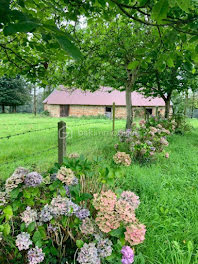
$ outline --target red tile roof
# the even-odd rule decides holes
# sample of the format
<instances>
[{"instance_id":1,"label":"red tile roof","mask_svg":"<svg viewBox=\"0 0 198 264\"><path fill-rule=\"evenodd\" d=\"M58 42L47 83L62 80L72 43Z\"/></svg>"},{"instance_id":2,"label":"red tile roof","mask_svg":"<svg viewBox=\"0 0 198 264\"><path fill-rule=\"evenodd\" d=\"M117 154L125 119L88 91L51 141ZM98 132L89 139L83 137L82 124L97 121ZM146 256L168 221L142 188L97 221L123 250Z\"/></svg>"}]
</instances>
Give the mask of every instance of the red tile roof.
<instances>
[{"instance_id":1,"label":"red tile roof","mask_svg":"<svg viewBox=\"0 0 198 264\"><path fill-rule=\"evenodd\" d=\"M113 90L112 88L104 87L103 86L100 90L93 92L87 91L83 91L79 89L71 90L69 90L61 88L61 90L55 90L42 102L46 104L71 105L107 105L105 106L112 105L114 101L116 105L121 106L126 106L125 92L121 92L117 90ZM163 99L159 98L154 98L150 97L146 98L144 96L137 92L132 92L132 105L135 106L165 106Z\"/></svg>"}]
</instances>

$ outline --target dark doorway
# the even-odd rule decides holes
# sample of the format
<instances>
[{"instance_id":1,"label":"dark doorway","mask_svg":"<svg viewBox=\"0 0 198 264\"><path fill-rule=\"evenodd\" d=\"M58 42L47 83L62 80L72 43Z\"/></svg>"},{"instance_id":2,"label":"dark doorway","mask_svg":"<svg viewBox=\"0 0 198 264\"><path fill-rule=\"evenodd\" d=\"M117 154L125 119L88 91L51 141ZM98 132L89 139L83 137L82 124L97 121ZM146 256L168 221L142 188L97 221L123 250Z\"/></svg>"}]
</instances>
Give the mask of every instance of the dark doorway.
<instances>
[{"instance_id":1,"label":"dark doorway","mask_svg":"<svg viewBox=\"0 0 198 264\"><path fill-rule=\"evenodd\" d=\"M105 114L108 118L112 118L112 107L106 107L105 110Z\"/></svg>"},{"instance_id":2,"label":"dark doorway","mask_svg":"<svg viewBox=\"0 0 198 264\"><path fill-rule=\"evenodd\" d=\"M60 117L67 117L69 114L69 105L60 105Z\"/></svg>"},{"instance_id":3,"label":"dark doorway","mask_svg":"<svg viewBox=\"0 0 198 264\"><path fill-rule=\"evenodd\" d=\"M150 115L152 115L152 111L153 113L152 108L146 108L146 113Z\"/></svg>"}]
</instances>

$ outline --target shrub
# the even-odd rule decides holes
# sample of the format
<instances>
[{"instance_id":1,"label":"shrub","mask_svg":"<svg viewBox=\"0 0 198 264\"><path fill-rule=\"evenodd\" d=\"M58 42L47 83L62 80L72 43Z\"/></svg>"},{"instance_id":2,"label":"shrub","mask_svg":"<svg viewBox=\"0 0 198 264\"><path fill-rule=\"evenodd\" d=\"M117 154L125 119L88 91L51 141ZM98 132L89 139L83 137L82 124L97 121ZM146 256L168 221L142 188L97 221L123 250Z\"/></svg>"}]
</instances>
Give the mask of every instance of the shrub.
<instances>
[{"instance_id":1,"label":"shrub","mask_svg":"<svg viewBox=\"0 0 198 264\"><path fill-rule=\"evenodd\" d=\"M168 159L168 154L164 152L165 147L168 146L167 136L170 135L171 132L160 124L154 123L154 121L151 123L147 123L143 120L141 120L138 127L134 122L132 126L132 130L120 131L118 134L120 143L115 146L116 150L120 151L124 151L130 153L133 158L140 161L148 160L156 156L157 153L163 153ZM117 153L114 157L114 161L118 164L116 157L121 152L117 152Z\"/></svg>"},{"instance_id":2,"label":"shrub","mask_svg":"<svg viewBox=\"0 0 198 264\"><path fill-rule=\"evenodd\" d=\"M133 192L127 191L122 191L120 195L111 190L108 190L107 186L100 184L95 177L94 179L96 186L91 184L90 178L85 176L92 172L92 164L81 157L64 160L67 167L63 166L61 168L57 165L51 170L51 174L44 177L36 172L29 172L27 169L21 168L16 169L12 176L6 182L4 192L0 192L0 262L5 263L7 258L12 263L18 264L23 262L32 264L43 263L77 263L104 263L120 263L122 257L122 263L132 263L134 260L134 251L129 247L143 242L145 235L145 226L139 223L135 211L138 207L140 202L138 197Z\"/></svg>"},{"instance_id":3,"label":"shrub","mask_svg":"<svg viewBox=\"0 0 198 264\"><path fill-rule=\"evenodd\" d=\"M41 115L46 116L50 116L50 112L48 110L44 110L41 114Z\"/></svg>"},{"instance_id":4,"label":"shrub","mask_svg":"<svg viewBox=\"0 0 198 264\"><path fill-rule=\"evenodd\" d=\"M151 117L146 123L146 127L154 126L155 128L157 125L161 125L164 128L170 131L171 133L182 134L191 130L191 126L187 123L186 117L182 114L179 113L174 115L170 118L163 118Z\"/></svg>"}]
</instances>

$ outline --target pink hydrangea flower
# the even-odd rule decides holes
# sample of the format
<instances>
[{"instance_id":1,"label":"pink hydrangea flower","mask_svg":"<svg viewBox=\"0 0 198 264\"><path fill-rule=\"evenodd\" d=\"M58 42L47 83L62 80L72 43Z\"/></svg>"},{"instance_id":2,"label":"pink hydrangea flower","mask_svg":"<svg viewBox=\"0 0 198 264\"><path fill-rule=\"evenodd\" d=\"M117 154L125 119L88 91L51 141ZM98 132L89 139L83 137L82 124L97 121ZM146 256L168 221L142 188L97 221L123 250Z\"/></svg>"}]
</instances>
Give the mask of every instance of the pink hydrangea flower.
<instances>
[{"instance_id":1,"label":"pink hydrangea flower","mask_svg":"<svg viewBox=\"0 0 198 264\"><path fill-rule=\"evenodd\" d=\"M150 127L150 131L154 133L157 133L158 132L157 128L153 127Z\"/></svg>"},{"instance_id":2,"label":"pink hydrangea flower","mask_svg":"<svg viewBox=\"0 0 198 264\"><path fill-rule=\"evenodd\" d=\"M134 223L136 220L134 208L126 201L124 200L119 200L116 205L116 210L119 216L120 220L124 222L125 224L130 223Z\"/></svg>"},{"instance_id":3,"label":"pink hydrangea flower","mask_svg":"<svg viewBox=\"0 0 198 264\"><path fill-rule=\"evenodd\" d=\"M96 221L96 222L99 228L102 232L107 233L111 231L112 230L116 229L120 227L120 220L118 214L115 212L109 212L102 213L104 212L100 212L97 214Z\"/></svg>"},{"instance_id":4,"label":"pink hydrangea flower","mask_svg":"<svg viewBox=\"0 0 198 264\"><path fill-rule=\"evenodd\" d=\"M130 166L131 162L131 160L130 155L124 152L117 152L113 157L114 162L117 164L118 164L126 166Z\"/></svg>"},{"instance_id":5,"label":"pink hydrangea flower","mask_svg":"<svg viewBox=\"0 0 198 264\"><path fill-rule=\"evenodd\" d=\"M163 137L160 138L160 143L163 145L168 146L169 144L167 140Z\"/></svg>"},{"instance_id":6,"label":"pink hydrangea flower","mask_svg":"<svg viewBox=\"0 0 198 264\"><path fill-rule=\"evenodd\" d=\"M94 194L94 199L93 204L96 210L99 210L103 212L109 211L113 211L115 208L116 203L117 199L116 194L110 190L106 191L107 192L102 191L101 194Z\"/></svg>"},{"instance_id":7,"label":"pink hydrangea flower","mask_svg":"<svg viewBox=\"0 0 198 264\"><path fill-rule=\"evenodd\" d=\"M125 238L126 242L127 240L131 246L136 245L137 245L143 242L145 238L146 229L145 225L141 224L130 224L130 225L126 227Z\"/></svg>"},{"instance_id":8,"label":"pink hydrangea flower","mask_svg":"<svg viewBox=\"0 0 198 264\"><path fill-rule=\"evenodd\" d=\"M121 198L123 200L127 201L134 209L134 210L138 208L140 203L139 196L138 196L133 192L129 191L126 191L122 192L120 199Z\"/></svg>"}]
</instances>

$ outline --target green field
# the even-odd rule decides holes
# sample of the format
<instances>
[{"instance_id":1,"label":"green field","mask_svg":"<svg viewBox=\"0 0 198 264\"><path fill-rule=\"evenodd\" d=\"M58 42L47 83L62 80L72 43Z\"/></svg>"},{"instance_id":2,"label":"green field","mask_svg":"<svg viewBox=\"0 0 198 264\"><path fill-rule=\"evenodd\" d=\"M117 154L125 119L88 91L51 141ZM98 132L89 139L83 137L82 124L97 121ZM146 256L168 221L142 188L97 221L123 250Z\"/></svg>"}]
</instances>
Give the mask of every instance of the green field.
<instances>
[{"instance_id":1,"label":"green field","mask_svg":"<svg viewBox=\"0 0 198 264\"><path fill-rule=\"evenodd\" d=\"M140 196L141 202L138 212L138 219L147 226L147 233L145 242L137 247L136 255L139 255L134 264L198 264L198 120L191 121L194 130L184 135L175 135L169 138L170 143L168 150L170 153L170 159L166 159L159 157L153 164L145 165L133 164L125 170L125 175L124 179L116 181L116 186L127 190L132 190ZM19 166L25 166L39 171L44 172L54 164L57 160L57 122L61 119L46 117L35 117L31 115L17 114L10 115L2 114L0 117L0 138L5 136L12 135L26 131L54 127L53 129L29 133L7 139L0 139L0 179L6 179L15 168ZM70 136L68 140L67 149L68 153L76 152L81 153L91 159L95 156L100 156L103 163L110 163L115 152L114 147L116 139L111 136L112 122L106 119L89 119L65 118ZM116 130L124 128L125 124L124 120L116 120ZM47 149L55 147L55 149L49 150ZM38 152L41 154L33 154Z\"/></svg>"},{"instance_id":2,"label":"green field","mask_svg":"<svg viewBox=\"0 0 198 264\"><path fill-rule=\"evenodd\" d=\"M14 169L19 166L25 166L29 168L33 168L38 171L43 172L52 166L57 160L57 142L58 136L57 123L61 120L65 121L67 125L68 138L67 143L67 154L77 152L88 157L99 154L103 147L112 137L112 121L107 119L94 119L88 118L84 119L70 118L54 118L38 116L38 117L28 114L0 114L0 179L6 179ZM124 120L116 120L116 130L123 128L125 124ZM33 131L36 130L42 130L11 137L8 139L1 139L1 137L18 134L29 131Z\"/></svg>"}]
</instances>

